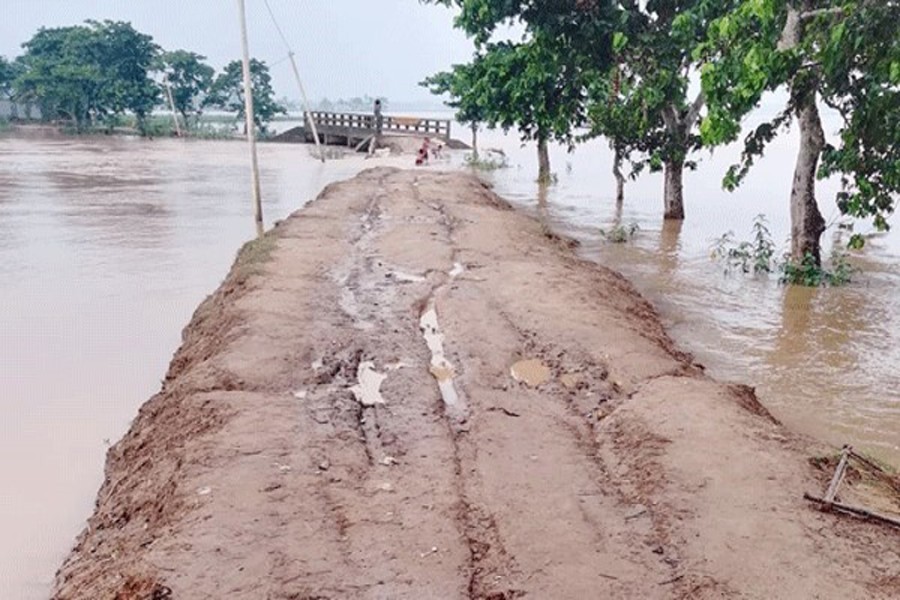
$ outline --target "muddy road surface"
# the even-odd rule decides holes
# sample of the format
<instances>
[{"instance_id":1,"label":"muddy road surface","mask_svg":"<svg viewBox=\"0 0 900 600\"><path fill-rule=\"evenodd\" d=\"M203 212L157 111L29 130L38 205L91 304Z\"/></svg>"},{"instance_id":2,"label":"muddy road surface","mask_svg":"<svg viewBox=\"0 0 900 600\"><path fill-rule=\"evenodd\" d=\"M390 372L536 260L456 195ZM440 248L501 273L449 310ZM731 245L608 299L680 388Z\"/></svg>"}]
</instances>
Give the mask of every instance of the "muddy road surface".
<instances>
[{"instance_id":1,"label":"muddy road surface","mask_svg":"<svg viewBox=\"0 0 900 600\"><path fill-rule=\"evenodd\" d=\"M126 437L111 449L95 513L57 577L56 599L311 599L896 598L900 587L900 538L895 531L818 512L803 502L802 492L822 489L831 471L810 465L809 457L825 451L777 424L747 388L717 383L674 347L650 305L618 274L577 259L568 244L507 204L467 175L377 169L326 189L318 199L242 250L229 277L195 312L161 391L144 405Z\"/></svg>"}]
</instances>

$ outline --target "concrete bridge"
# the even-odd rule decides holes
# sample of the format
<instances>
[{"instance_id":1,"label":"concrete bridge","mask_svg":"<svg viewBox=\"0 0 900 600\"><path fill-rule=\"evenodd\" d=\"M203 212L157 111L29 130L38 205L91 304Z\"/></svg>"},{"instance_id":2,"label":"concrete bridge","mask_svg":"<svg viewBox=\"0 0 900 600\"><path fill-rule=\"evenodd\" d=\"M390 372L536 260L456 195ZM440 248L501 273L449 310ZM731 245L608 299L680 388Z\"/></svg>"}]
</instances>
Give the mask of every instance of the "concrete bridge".
<instances>
[{"instance_id":1,"label":"concrete bridge","mask_svg":"<svg viewBox=\"0 0 900 600\"><path fill-rule=\"evenodd\" d=\"M343 113L320 111L312 111L304 114L304 125L290 129L275 137L274 141L291 142L314 142L314 135L309 123L312 118L320 142L324 144L343 145L360 149L368 144L377 142L382 135L406 135L439 139L449 142L451 134L451 120L415 117L411 116L391 116L381 114L380 106L376 104L373 114L359 113Z\"/></svg>"}]
</instances>

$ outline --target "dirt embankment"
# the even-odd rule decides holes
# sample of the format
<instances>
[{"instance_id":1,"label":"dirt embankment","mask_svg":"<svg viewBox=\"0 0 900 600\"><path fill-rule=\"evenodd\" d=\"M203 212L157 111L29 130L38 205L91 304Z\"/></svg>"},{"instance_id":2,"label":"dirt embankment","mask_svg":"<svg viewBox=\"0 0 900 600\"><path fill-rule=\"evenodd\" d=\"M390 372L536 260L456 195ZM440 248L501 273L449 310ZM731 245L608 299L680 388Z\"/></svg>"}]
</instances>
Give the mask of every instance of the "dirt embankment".
<instances>
[{"instance_id":1,"label":"dirt embankment","mask_svg":"<svg viewBox=\"0 0 900 600\"><path fill-rule=\"evenodd\" d=\"M774 422L747 389L717 384L674 348L651 308L620 275L574 258L570 249L466 175L376 169L326 189L316 201L244 249L224 285L197 309L161 391L142 408L128 435L111 449L96 511L58 575L56 599L312 599L885 598L900 596L900 542L896 532L818 512L802 501L802 492L820 490L828 474L809 465L807 444Z\"/></svg>"}]
</instances>

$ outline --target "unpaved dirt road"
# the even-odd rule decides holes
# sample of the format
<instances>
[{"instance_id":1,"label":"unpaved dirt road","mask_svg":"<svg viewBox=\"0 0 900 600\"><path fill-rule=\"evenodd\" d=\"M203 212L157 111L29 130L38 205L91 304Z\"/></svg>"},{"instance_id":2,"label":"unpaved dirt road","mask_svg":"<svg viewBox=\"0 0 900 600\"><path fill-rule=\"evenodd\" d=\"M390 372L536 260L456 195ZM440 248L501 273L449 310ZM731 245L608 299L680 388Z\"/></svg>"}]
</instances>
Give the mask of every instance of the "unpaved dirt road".
<instances>
[{"instance_id":1,"label":"unpaved dirt road","mask_svg":"<svg viewBox=\"0 0 900 600\"><path fill-rule=\"evenodd\" d=\"M316 201L243 250L225 284L197 310L159 394L145 404L127 436L111 450L96 512L57 577L56 599L315 599L900 598L900 537L895 531L818 512L802 501L802 492L821 490L830 473L810 466L811 446L773 421L748 389L714 382L674 348L651 308L620 275L575 258L568 246L466 175L377 169L326 189Z\"/></svg>"}]
</instances>

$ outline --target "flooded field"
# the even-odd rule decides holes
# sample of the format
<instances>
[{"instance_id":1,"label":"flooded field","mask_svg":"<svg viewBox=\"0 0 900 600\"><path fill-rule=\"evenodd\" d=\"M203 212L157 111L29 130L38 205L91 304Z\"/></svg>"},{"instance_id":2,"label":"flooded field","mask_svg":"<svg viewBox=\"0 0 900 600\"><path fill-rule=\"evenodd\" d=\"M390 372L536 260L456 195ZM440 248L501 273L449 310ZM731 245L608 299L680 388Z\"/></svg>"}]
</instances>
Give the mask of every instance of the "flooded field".
<instances>
[{"instance_id":1,"label":"flooded field","mask_svg":"<svg viewBox=\"0 0 900 600\"><path fill-rule=\"evenodd\" d=\"M740 240L750 239L752 222L758 213L766 216L780 255L789 247L788 198L797 140L790 136L777 140L738 191L730 194L720 189L721 176L740 153L734 146L703 156L698 171L685 174L686 221L662 224L662 175L647 175L627 185L625 203L620 213L615 206L610 153L602 141L593 142L571 154L557 147L551 163L559 181L542 191L534 182L537 165L534 149L506 142L507 138L488 134L485 146L503 146L512 167L489 173L497 192L534 212L582 242L581 254L625 273L659 309L672 336L717 378L753 385L764 404L791 427L839 446L847 442L900 467L900 293L900 236L896 231L869 239L865 251L851 255L850 262L860 269L848 287L815 289L779 285L777 273L765 279L724 273L723 266L710 258L715 239L732 230ZM827 223L836 223L839 215L833 201L837 181L821 182L818 202ZM609 243L601 233L617 224L638 226L634 237L627 243ZM822 237L829 255L837 227L832 227ZM868 231L862 222L856 230Z\"/></svg>"},{"instance_id":2,"label":"flooded field","mask_svg":"<svg viewBox=\"0 0 900 600\"><path fill-rule=\"evenodd\" d=\"M120 438L142 402L156 392L185 325L199 302L221 282L241 244L254 236L246 146L241 143L94 137L79 139L38 136L20 137L0 137L0 387L0 599L46 599L52 576L90 512L102 475L103 460L108 444ZM264 211L267 225L297 209L331 181L345 179L372 164L356 157L322 163L311 159L306 146L262 145L260 149Z\"/></svg>"},{"instance_id":3,"label":"flooded field","mask_svg":"<svg viewBox=\"0 0 900 600\"><path fill-rule=\"evenodd\" d=\"M0 136L0 327L0 521L0 598L44 599L53 574L89 513L102 476L102 460L108 444L121 436L140 404L155 392L194 308L222 280L239 246L254 235L245 145L233 142ZM483 144L504 148L512 166L486 174L500 193L583 240L582 253L624 272L660 308L673 336L717 377L755 385L763 402L792 427L838 444L849 442L900 465L900 454L900 240L895 234L871 240L866 251L853 259L863 273L847 288L814 290L780 287L773 276L769 281L728 275L708 257L712 241L730 229L744 239L756 214L767 214L776 242L787 238L787 197L793 160L793 140L780 139L737 194L720 192L719 178L736 153L731 148L706 161L685 179L687 219L682 227L661 227L661 176L647 176L628 186L622 214L615 210L609 153L601 141L569 154L557 147L551 159L559 181L543 192L535 185L536 159L533 147L521 148L513 136L486 134ZM346 178L373 164L356 157L319 164L302 146L260 145L266 224L291 213L332 181ZM599 232L617 222L640 227L631 243L607 244ZM835 216L829 186L824 186L820 201L827 220Z\"/></svg>"}]
</instances>

